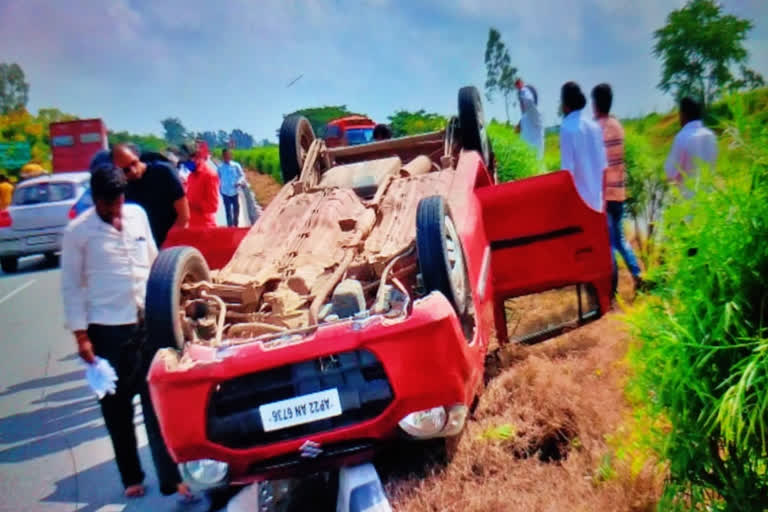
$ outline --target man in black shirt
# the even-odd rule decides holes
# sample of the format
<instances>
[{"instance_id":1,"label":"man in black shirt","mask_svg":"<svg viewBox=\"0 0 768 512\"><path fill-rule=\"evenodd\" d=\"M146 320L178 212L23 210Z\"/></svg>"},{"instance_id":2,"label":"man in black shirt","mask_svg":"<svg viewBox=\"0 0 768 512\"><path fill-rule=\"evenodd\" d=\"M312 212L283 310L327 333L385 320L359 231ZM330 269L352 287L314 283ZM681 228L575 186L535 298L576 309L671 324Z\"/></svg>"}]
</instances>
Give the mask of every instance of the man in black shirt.
<instances>
[{"instance_id":1,"label":"man in black shirt","mask_svg":"<svg viewBox=\"0 0 768 512\"><path fill-rule=\"evenodd\" d=\"M144 161L140 158L137 151L126 145L116 145L110 153L114 164L122 169L128 181L128 185L125 194L126 202L136 203L143 207L148 217L157 247L161 247L165 240L168 232L173 226L187 227L189 220L189 207L185 192L177 173L173 166L160 159Z\"/></svg>"}]
</instances>

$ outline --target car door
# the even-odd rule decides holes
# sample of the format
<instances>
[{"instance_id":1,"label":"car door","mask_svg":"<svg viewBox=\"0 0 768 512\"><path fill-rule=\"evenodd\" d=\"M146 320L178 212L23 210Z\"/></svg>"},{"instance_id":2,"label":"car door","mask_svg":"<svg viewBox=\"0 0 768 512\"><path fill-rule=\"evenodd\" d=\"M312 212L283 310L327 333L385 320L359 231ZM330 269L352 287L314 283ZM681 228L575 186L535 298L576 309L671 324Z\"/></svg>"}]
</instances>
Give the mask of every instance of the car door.
<instances>
[{"instance_id":1,"label":"car door","mask_svg":"<svg viewBox=\"0 0 768 512\"><path fill-rule=\"evenodd\" d=\"M491 268L495 321L499 340L534 343L559 334L570 325L580 325L605 313L610 307L610 297L612 264L606 215L591 209L580 197L569 172L560 171L517 181L480 187L476 190L482 209L483 222L491 251ZM529 297L528 303L510 306L510 298ZM573 292L572 304L564 305L567 297L562 294ZM529 317L535 313L545 318L534 321ZM531 328L518 330L520 323ZM549 313L558 318L546 319Z\"/></svg>"}]
</instances>

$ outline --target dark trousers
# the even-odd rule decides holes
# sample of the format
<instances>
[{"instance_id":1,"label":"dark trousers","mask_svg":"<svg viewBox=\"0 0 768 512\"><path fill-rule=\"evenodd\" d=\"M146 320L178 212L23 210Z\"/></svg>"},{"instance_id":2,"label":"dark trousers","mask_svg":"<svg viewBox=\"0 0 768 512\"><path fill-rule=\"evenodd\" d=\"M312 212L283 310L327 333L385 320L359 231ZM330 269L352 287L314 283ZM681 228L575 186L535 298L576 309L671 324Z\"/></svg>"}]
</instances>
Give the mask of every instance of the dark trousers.
<instances>
[{"instance_id":1,"label":"dark trousers","mask_svg":"<svg viewBox=\"0 0 768 512\"><path fill-rule=\"evenodd\" d=\"M222 197L226 215L227 225L231 227L237 227L239 219L239 195L231 196L226 195L222 193Z\"/></svg>"},{"instance_id":2,"label":"dark trousers","mask_svg":"<svg viewBox=\"0 0 768 512\"><path fill-rule=\"evenodd\" d=\"M144 423L153 460L157 474L161 493L167 495L175 493L177 484L181 481L177 466L167 452L149 394L146 378L150 363L154 353L144 341L146 337L143 327L135 325L108 326L91 324L88 328L88 334L97 356L107 359L115 370L118 377L115 394L106 396L99 401L105 423L111 439L122 482L125 487L142 483L144 476L139 459L137 441L135 432L133 399L136 394L140 395Z\"/></svg>"}]
</instances>

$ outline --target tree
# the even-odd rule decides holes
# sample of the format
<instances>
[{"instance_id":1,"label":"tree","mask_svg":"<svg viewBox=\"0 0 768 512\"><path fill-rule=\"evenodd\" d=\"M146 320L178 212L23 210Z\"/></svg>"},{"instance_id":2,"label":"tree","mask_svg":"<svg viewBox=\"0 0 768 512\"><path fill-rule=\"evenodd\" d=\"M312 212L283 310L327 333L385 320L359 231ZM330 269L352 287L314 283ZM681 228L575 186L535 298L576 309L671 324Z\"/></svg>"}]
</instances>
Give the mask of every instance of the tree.
<instances>
[{"instance_id":1,"label":"tree","mask_svg":"<svg viewBox=\"0 0 768 512\"><path fill-rule=\"evenodd\" d=\"M654 55L662 60L662 77L657 87L664 92L671 92L678 99L684 96L693 96L709 106L724 88L734 86L749 87L763 83L762 77L744 66L749 54L743 44L747 34L754 26L751 21L723 13L721 5L712 0L689 0L684 7L673 11L667 16L666 25L654 32L655 44L653 50ZM740 81L733 75L732 67L742 65Z\"/></svg>"},{"instance_id":2,"label":"tree","mask_svg":"<svg viewBox=\"0 0 768 512\"><path fill-rule=\"evenodd\" d=\"M28 100L29 84L26 82L24 73L21 67L15 63L0 63L0 114L7 114L12 111L26 107Z\"/></svg>"},{"instance_id":3,"label":"tree","mask_svg":"<svg viewBox=\"0 0 768 512\"><path fill-rule=\"evenodd\" d=\"M182 143L186 136L188 135L186 130L179 118L173 118L169 117L161 121L164 131L164 137L168 144L176 146Z\"/></svg>"},{"instance_id":4,"label":"tree","mask_svg":"<svg viewBox=\"0 0 768 512\"><path fill-rule=\"evenodd\" d=\"M227 132L221 129L217 131L216 144L217 147L227 147L229 140L229 136Z\"/></svg>"},{"instance_id":5,"label":"tree","mask_svg":"<svg viewBox=\"0 0 768 512\"><path fill-rule=\"evenodd\" d=\"M209 148L213 148L217 147L218 143L217 132L208 130L203 132L198 133L195 138L204 140L208 144Z\"/></svg>"},{"instance_id":6,"label":"tree","mask_svg":"<svg viewBox=\"0 0 768 512\"><path fill-rule=\"evenodd\" d=\"M233 142L235 148L240 149L248 149L254 146L254 141L253 136L239 129L233 129L230 135L230 138Z\"/></svg>"},{"instance_id":7,"label":"tree","mask_svg":"<svg viewBox=\"0 0 768 512\"><path fill-rule=\"evenodd\" d=\"M345 104L336 106L326 106L301 109L286 115L302 115L307 118L312 126L314 132L317 137L321 138L325 136L325 127L329 121L343 117L353 115L365 115L363 114L356 114L348 110Z\"/></svg>"},{"instance_id":8,"label":"tree","mask_svg":"<svg viewBox=\"0 0 768 512\"><path fill-rule=\"evenodd\" d=\"M504 97L507 125L510 121L509 108L509 100L515 88L514 84L517 77L517 69L511 65L511 59L508 51L501 38L500 32L494 28L490 28L485 53L485 62L487 70L487 77L485 85L487 99L492 102L494 95L499 94Z\"/></svg>"},{"instance_id":9,"label":"tree","mask_svg":"<svg viewBox=\"0 0 768 512\"><path fill-rule=\"evenodd\" d=\"M110 145L125 143L132 143L138 146L143 151L153 151L157 152L162 151L168 146L164 139L152 134L144 135L133 134L126 131L120 131L118 132L108 131L108 141Z\"/></svg>"},{"instance_id":10,"label":"tree","mask_svg":"<svg viewBox=\"0 0 768 512\"><path fill-rule=\"evenodd\" d=\"M388 116L390 127L394 137L398 137L441 130L445 127L447 121L445 117L435 113L427 113L423 110L412 112L404 110L399 110L392 115Z\"/></svg>"}]
</instances>

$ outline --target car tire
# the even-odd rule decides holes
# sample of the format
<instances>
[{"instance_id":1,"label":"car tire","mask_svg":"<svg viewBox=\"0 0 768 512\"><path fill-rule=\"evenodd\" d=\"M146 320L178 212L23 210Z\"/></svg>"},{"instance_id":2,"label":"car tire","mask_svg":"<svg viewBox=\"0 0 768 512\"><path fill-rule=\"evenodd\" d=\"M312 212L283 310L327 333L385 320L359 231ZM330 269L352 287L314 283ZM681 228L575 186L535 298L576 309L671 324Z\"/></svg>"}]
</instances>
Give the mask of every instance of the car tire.
<instances>
[{"instance_id":1,"label":"car tire","mask_svg":"<svg viewBox=\"0 0 768 512\"><path fill-rule=\"evenodd\" d=\"M44 254L45 262L48 266L54 267L58 265L59 261L59 259L58 255L54 252L48 252Z\"/></svg>"},{"instance_id":2,"label":"car tire","mask_svg":"<svg viewBox=\"0 0 768 512\"><path fill-rule=\"evenodd\" d=\"M0 260L0 268L2 268L3 272L8 274L15 273L18 269L18 257L2 257Z\"/></svg>"},{"instance_id":3,"label":"car tire","mask_svg":"<svg viewBox=\"0 0 768 512\"><path fill-rule=\"evenodd\" d=\"M173 247L160 252L152 267L147 285L145 319L148 341L153 348L173 347L181 350L185 344L180 317L181 301L181 287L184 282L210 281L210 270L202 254L196 249L189 247Z\"/></svg>"},{"instance_id":4,"label":"car tire","mask_svg":"<svg viewBox=\"0 0 768 512\"><path fill-rule=\"evenodd\" d=\"M418 204L416 220L416 241L419 267L426 292L439 291L447 298L459 315L465 314L467 307L469 286L464 258L463 249L450 213L443 198L439 196L433 196L422 199Z\"/></svg>"},{"instance_id":5,"label":"car tire","mask_svg":"<svg viewBox=\"0 0 768 512\"><path fill-rule=\"evenodd\" d=\"M490 147L486 131L483 107L480 95L476 87L472 86L460 88L458 96L458 104L459 120L462 148L466 150L474 150L479 152L485 165L488 166L490 162Z\"/></svg>"},{"instance_id":6,"label":"car tire","mask_svg":"<svg viewBox=\"0 0 768 512\"><path fill-rule=\"evenodd\" d=\"M292 115L285 118L281 126L279 134L279 154L283 183L287 183L297 177L301 172L307 152L315 138L315 135L309 120L303 116L297 115Z\"/></svg>"}]
</instances>

